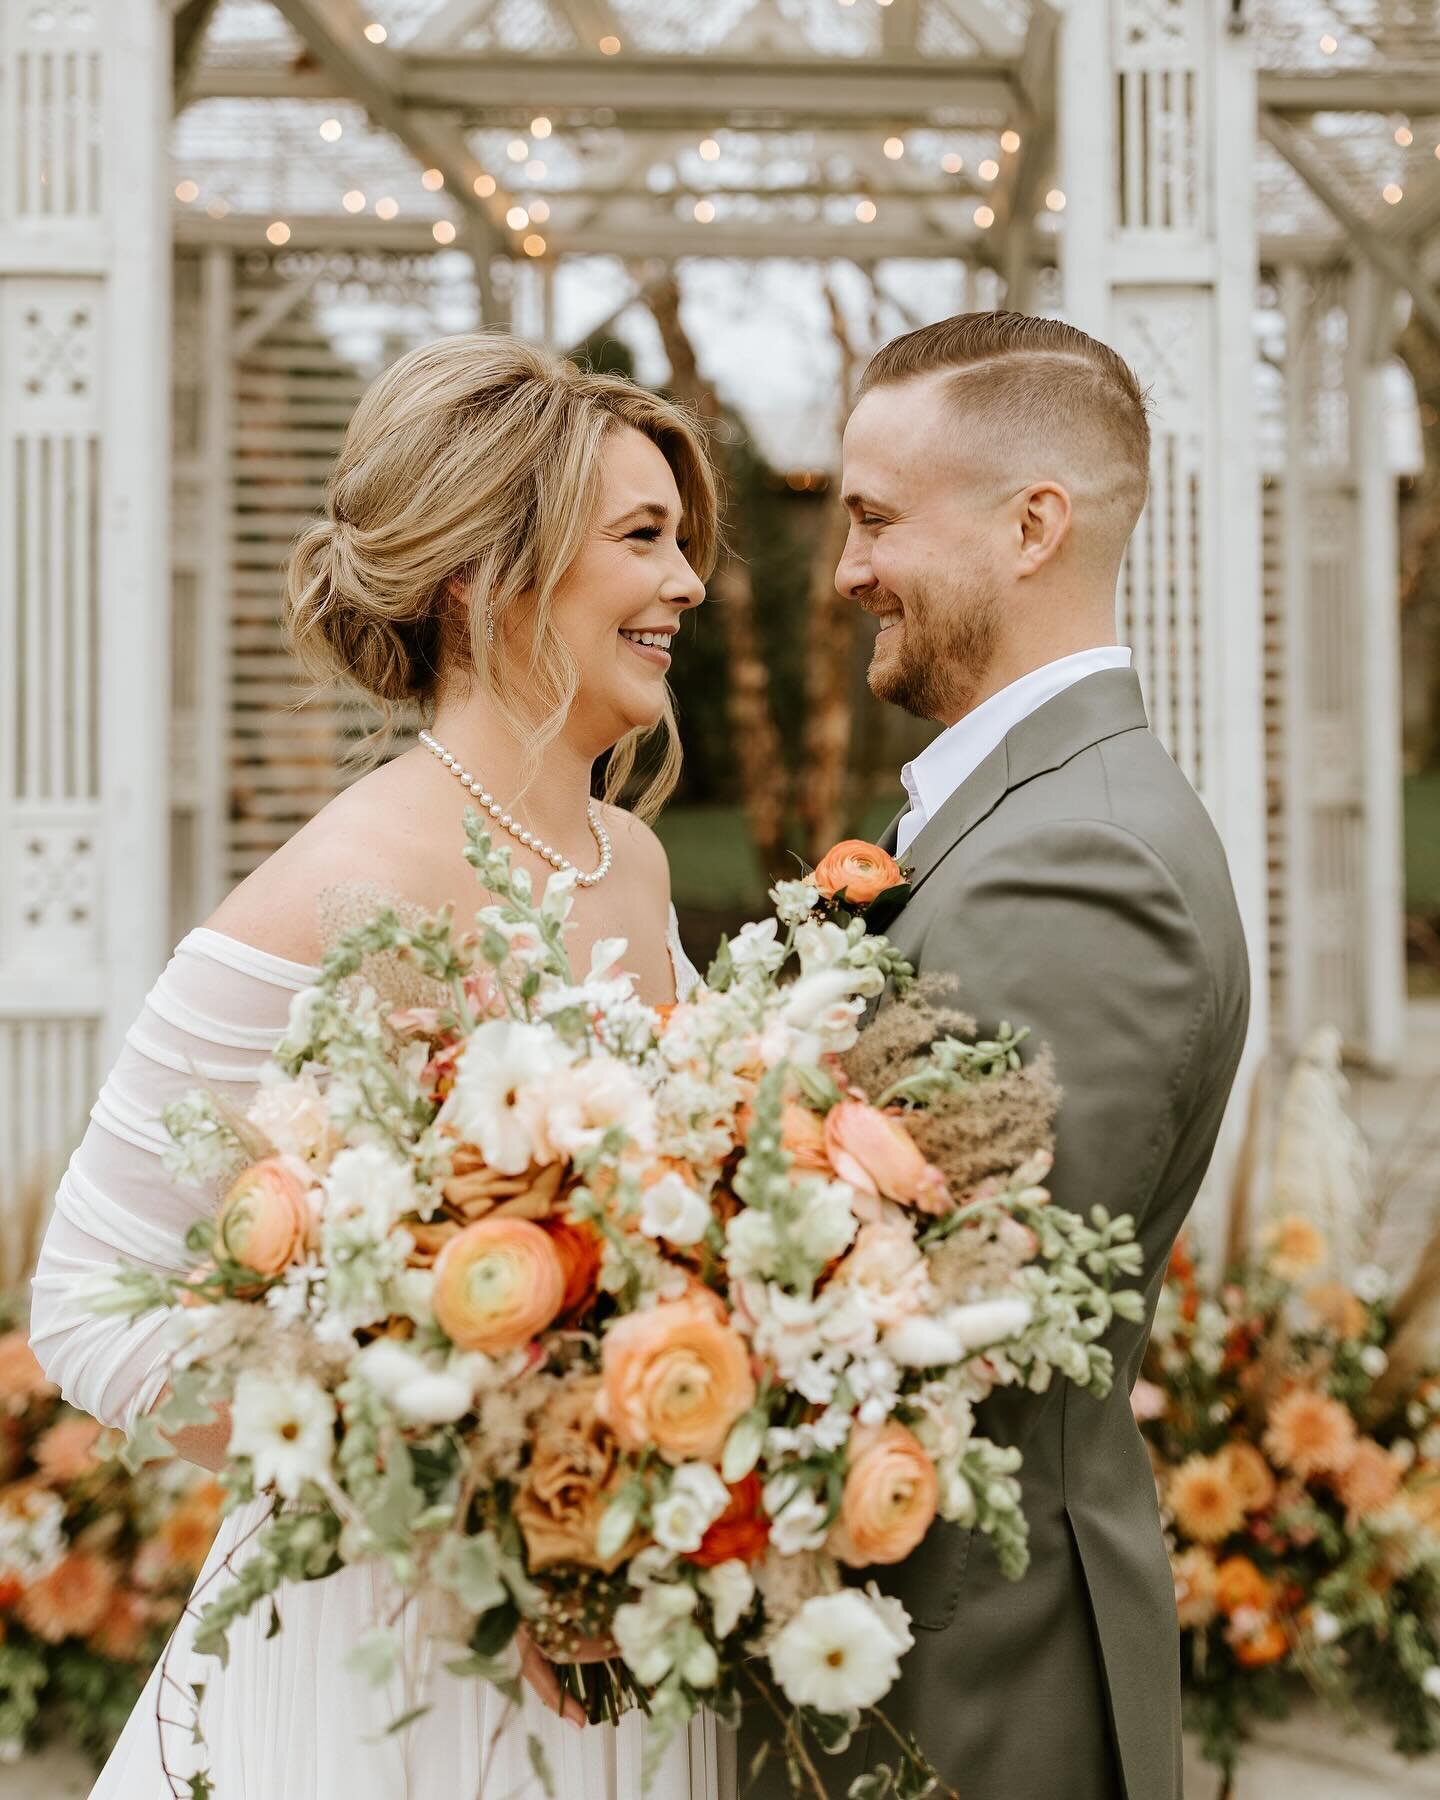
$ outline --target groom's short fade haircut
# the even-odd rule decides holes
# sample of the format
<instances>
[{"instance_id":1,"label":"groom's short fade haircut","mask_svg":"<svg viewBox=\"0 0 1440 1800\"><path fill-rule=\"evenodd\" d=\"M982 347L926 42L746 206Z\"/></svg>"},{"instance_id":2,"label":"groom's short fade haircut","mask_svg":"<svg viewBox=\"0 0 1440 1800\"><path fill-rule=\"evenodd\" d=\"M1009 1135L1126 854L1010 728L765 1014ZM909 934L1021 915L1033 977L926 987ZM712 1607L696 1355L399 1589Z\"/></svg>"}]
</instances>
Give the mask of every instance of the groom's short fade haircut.
<instances>
[{"instance_id":1,"label":"groom's short fade haircut","mask_svg":"<svg viewBox=\"0 0 1440 1800\"><path fill-rule=\"evenodd\" d=\"M967 419L979 419L1001 442L1031 437L1051 441L1068 430L1090 442L1101 440L1110 474L1119 477L1115 497L1131 514L1126 535L1143 507L1148 489L1150 438L1147 397L1132 369L1114 349L1065 322L1018 312L988 311L956 315L902 335L884 346L867 364L858 387L857 401L870 390L930 375L951 375L948 390Z\"/></svg>"}]
</instances>

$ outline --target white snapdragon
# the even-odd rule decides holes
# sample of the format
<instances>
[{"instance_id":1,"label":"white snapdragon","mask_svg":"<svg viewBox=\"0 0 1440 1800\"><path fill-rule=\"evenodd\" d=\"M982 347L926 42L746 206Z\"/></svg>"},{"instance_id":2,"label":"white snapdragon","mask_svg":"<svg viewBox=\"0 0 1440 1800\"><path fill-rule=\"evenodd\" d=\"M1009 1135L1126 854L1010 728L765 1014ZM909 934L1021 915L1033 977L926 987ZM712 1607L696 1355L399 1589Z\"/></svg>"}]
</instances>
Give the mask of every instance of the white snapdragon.
<instances>
[{"instance_id":1,"label":"white snapdragon","mask_svg":"<svg viewBox=\"0 0 1440 1800\"><path fill-rule=\"evenodd\" d=\"M800 925L806 922L813 911L820 903L821 894L812 879L779 881L769 890L779 921L786 925Z\"/></svg>"},{"instance_id":2,"label":"white snapdragon","mask_svg":"<svg viewBox=\"0 0 1440 1800\"><path fill-rule=\"evenodd\" d=\"M612 1629L621 1656L638 1681L646 1685L658 1685L676 1664L677 1652L686 1647L692 1634L688 1629L697 1599L696 1590L687 1584L657 1582L643 1588L637 1601L620 1605L615 1611Z\"/></svg>"},{"instance_id":3,"label":"white snapdragon","mask_svg":"<svg viewBox=\"0 0 1440 1800\"><path fill-rule=\"evenodd\" d=\"M417 1198L410 1167L382 1145L369 1143L341 1150L333 1160L322 1184L325 1196L323 1211L328 1221L361 1221L370 1235L380 1239L406 1214L416 1210Z\"/></svg>"},{"instance_id":4,"label":"white snapdragon","mask_svg":"<svg viewBox=\"0 0 1440 1800\"><path fill-rule=\"evenodd\" d=\"M669 1171L644 1192L641 1214L641 1229L647 1236L663 1239L674 1245L685 1246L696 1244L703 1238L710 1218L710 1209L705 1200L690 1183L673 1171Z\"/></svg>"},{"instance_id":5,"label":"white snapdragon","mask_svg":"<svg viewBox=\"0 0 1440 1800\"><path fill-rule=\"evenodd\" d=\"M672 1551L686 1553L698 1550L706 1532L725 1510L730 1500L729 1490L714 1469L704 1463L681 1464L675 1469L666 1496L653 1507L652 1519L654 1535L659 1544Z\"/></svg>"},{"instance_id":6,"label":"white snapdragon","mask_svg":"<svg viewBox=\"0 0 1440 1800\"><path fill-rule=\"evenodd\" d=\"M852 1208L852 1189L840 1182L817 1183L803 1197L798 1234L802 1248L817 1264L824 1265L841 1255L853 1241L859 1226Z\"/></svg>"},{"instance_id":7,"label":"white snapdragon","mask_svg":"<svg viewBox=\"0 0 1440 1800\"><path fill-rule=\"evenodd\" d=\"M775 1223L770 1214L760 1208L745 1207L738 1212L728 1221L725 1229L727 1262L732 1279L743 1280L749 1277L763 1277L773 1272L779 1252L779 1242Z\"/></svg>"},{"instance_id":8,"label":"white snapdragon","mask_svg":"<svg viewBox=\"0 0 1440 1800\"><path fill-rule=\"evenodd\" d=\"M304 1066L296 1077L287 1077L275 1063L266 1063L260 1071L258 1088L246 1116L277 1151L309 1161L320 1158L329 1146L332 1138L328 1107L312 1065Z\"/></svg>"},{"instance_id":9,"label":"white snapdragon","mask_svg":"<svg viewBox=\"0 0 1440 1800\"><path fill-rule=\"evenodd\" d=\"M802 1489L794 1473L783 1472L769 1479L763 1490L763 1503L771 1521L770 1543L778 1553L785 1556L821 1548L828 1534L827 1508L811 1490Z\"/></svg>"},{"instance_id":10,"label":"white snapdragon","mask_svg":"<svg viewBox=\"0 0 1440 1800\"><path fill-rule=\"evenodd\" d=\"M738 974L756 973L767 977L777 971L785 960L786 952L784 944L778 941L776 919L772 917L763 921L746 923L728 943L729 955Z\"/></svg>"},{"instance_id":11,"label":"white snapdragon","mask_svg":"<svg viewBox=\"0 0 1440 1800\"><path fill-rule=\"evenodd\" d=\"M447 1359L425 1355L397 1339L382 1336L361 1350L353 1365L406 1422L423 1425L451 1423L471 1409L479 1379L488 1371L491 1359L479 1353L456 1354Z\"/></svg>"},{"instance_id":12,"label":"white snapdragon","mask_svg":"<svg viewBox=\"0 0 1440 1800\"><path fill-rule=\"evenodd\" d=\"M715 1635L723 1639L731 1634L748 1611L756 1594L754 1579L743 1561L731 1559L702 1571L698 1579L699 1588L711 1602Z\"/></svg>"}]
</instances>

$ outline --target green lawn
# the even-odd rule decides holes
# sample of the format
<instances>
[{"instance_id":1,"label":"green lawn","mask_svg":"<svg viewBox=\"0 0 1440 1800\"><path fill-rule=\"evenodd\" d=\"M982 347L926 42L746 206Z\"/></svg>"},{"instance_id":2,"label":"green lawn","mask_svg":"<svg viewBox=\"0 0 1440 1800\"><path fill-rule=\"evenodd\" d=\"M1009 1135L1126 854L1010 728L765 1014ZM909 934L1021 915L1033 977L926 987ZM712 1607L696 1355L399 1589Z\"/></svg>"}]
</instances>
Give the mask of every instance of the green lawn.
<instances>
[{"instance_id":1,"label":"green lawn","mask_svg":"<svg viewBox=\"0 0 1440 1800\"><path fill-rule=\"evenodd\" d=\"M1440 913L1440 770L1407 778L1404 784L1404 816L1406 904L1408 910L1432 917Z\"/></svg>"}]
</instances>

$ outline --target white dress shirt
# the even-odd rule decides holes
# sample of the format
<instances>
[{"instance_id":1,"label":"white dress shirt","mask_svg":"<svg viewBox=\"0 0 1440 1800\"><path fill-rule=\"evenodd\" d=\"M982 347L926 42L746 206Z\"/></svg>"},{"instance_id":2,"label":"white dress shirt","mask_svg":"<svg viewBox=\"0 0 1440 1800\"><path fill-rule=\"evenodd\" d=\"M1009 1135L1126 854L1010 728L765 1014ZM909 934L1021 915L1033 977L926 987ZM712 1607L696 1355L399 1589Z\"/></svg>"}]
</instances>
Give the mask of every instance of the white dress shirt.
<instances>
[{"instance_id":1,"label":"white dress shirt","mask_svg":"<svg viewBox=\"0 0 1440 1800\"><path fill-rule=\"evenodd\" d=\"M902 857L914 839L956 790L1023 719L1085 677L1102 670L1131 667L1131 649L1116 645L1089 649L1058 659L1031 671L994 694L941 733L901 770L901 779L911 806L897 826L897 855Z\"/></svg>"}]
</instances>

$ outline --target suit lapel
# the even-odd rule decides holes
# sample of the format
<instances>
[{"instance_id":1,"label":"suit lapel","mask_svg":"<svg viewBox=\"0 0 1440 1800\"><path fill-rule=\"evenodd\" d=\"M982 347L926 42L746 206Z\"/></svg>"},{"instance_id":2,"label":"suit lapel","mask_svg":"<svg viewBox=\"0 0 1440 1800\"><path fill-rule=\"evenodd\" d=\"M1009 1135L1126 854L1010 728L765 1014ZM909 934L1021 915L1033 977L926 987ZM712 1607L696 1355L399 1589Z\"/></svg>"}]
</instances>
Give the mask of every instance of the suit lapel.
<instances>
[{"instance_id":1,"label":"suit lapel","mask_svg":"<svg viewBox=\"0 0 1440 1800\"><path fill-rule=\"evenodd\" d=\"M903 862L909 866L911 897L957 844L1000 804L1008 792L1044 772L1059 767L1089 746L1129 730L1149 728L1139 682L1132 669L1110 669L1085 677L1022 720L945 802L912 843ZM894 837L889 833L886 848L893 850Z\"/></svg>"},{"instance_id":2,"label":"suit lapel","mask_svg":"<svg viewBox=\"0 0 1440 1800\"><path fill-rule=\"evenodd\" d=\"M895 855L898 836L898 826L909 810L908 804L898 811L887 826L878 841L878 846L892 856Z\"/></svg>"}]
</instances>

